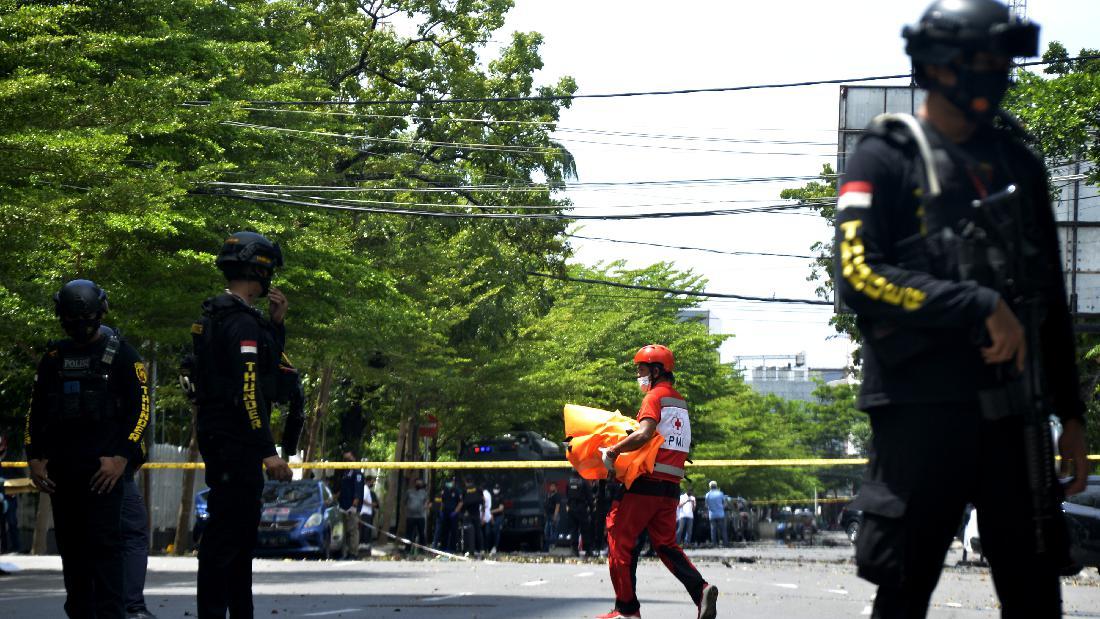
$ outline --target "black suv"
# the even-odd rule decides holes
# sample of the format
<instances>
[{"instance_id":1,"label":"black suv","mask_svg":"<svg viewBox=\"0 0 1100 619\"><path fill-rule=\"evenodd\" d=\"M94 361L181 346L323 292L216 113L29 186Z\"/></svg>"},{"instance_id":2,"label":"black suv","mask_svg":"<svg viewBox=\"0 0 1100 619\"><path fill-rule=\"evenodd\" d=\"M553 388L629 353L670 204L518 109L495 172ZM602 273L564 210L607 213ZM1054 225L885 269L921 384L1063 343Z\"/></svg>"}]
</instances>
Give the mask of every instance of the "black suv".
<instances>
[{"instance_id":1,"label":"black suv","mask_svg":"<svg viewBox=\"0 0 1100 619\"><path fill-rule=\"evenodd\" d=\"M850 541L854 544L858 536L862 521L862 511L848 506L843 507L839 516L838 521L841 530L845 532Z\"/></svg>"}]
</instances>

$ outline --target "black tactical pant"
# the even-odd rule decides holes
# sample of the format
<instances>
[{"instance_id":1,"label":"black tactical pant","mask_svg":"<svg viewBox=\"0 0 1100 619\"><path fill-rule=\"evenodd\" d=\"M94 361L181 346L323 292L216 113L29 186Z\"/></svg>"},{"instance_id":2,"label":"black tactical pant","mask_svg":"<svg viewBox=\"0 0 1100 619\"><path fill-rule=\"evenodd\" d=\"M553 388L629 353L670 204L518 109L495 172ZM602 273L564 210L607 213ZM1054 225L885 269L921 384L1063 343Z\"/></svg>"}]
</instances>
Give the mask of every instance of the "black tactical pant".
<instances>
[{"instance_id":1,"label":"black tactical pant","mask_svg":"<svg viewBox=\"0 0 1100 619\"><path fill-rule=\"evenodd\" d=\"M995 421L983 420L977 402L917 405L896 405L874 409L870 415L872 430L872 455L866 479L853 506L863 510L863 524L855 547L859 576L879 585L872 617L888 619L924 617L966 503L973 503L980 513L979 527L984 555L990 563L994 586L1002 604L1002 617L1037 619L1061 616L1058 558L1036 554L1021 419L1016 417ZM1065 529L1059 514L1055 524Z\"/></svg>"},{"instance_id":2,"label":"black tactical pant","mask_svg":"<svg viewBox=\"0 0 1100 619\"><path fill-rule=\"evenodd\" d=\"M210 489L207 499L208 519L200 544L198 559L198 619L225 619L227 610L233 619L249 619L253 618L252 585L252 559L261 513L261 498L264 482L262 465L259 460L249 463L237 461L223 462L207 460L206 482Z\"/></svg>"},{"instance_id":3,"label":"black tactical pant","mask_svg":"<svg viewBox=\"0 0 1100 619\"><path fill-rule=\"evenodd\" d=\"M579 555L579 548L578 543L583 536L584 546L586 553L591 554L594 550L595 544L593 543L589 518L587 508L581 504L576 506L570 506L567 516L568 528L571 540L571 550L574 555Z\"/></svg>"},{"instance_id":4,"label":"black tactical pant","mask_svg":"<svg viewBox=\"0 0 1100 619\"><path fill-rule=\"evenodd\" d=\"M67 596L64 608L70 619L121 619L125 616L123 596L123 562L121 520L123 489L120 481L108 494L96 494L90 488L90 480L100 466L96 459L76 464L67 463L55 465L52 460L49 466L49 476L56 484L56 490L51 496L53 504L55 533L63 568L63 575Z\"/></svg>"},{"instance_id":5,"label":"black tactical pant","mask_svg":"<svg viewBox=\"0 0 1100 619\"><path fill-rule=\"evenodd\" d=\"M133 476L128 475L118 482L123 488L123 498L121 514L122 522L122 535L124 562L124 598L126 610L129 614L147 610L143 593L147 571L149 542L149 525L143 497Z\"/></svg>"}]
</instances>

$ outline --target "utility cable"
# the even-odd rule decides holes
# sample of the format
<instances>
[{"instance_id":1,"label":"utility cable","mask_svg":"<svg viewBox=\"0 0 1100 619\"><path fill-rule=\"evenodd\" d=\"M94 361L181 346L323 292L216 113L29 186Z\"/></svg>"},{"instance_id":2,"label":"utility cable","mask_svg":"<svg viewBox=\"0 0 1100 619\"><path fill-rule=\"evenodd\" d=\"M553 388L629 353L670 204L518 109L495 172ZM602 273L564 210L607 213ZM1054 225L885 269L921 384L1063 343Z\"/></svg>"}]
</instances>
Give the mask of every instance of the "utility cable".
<instances>
[{"instance_id":1,"label":"utility cable","mask_svg":"<svg viewBox=\"0 0 1100 619\"><path fill-rule=\"evenodd\" d=\"M246 195L239 193L219 192L197 189L191 191L191 195L205 195L232 198L247 201L326 209L417 217L453 219L508 219L515 220L524 219L566 221L597 220L601 221L662 219L750 214L766 214L804 208L804 205L776 205L753 209L732 209L697 211L642 213L611 215L585 215L542 213L464 213L399 209L342 205L329 202L313 202L283 198L272 195ZM444 205L430 204L430 206L448 206L462 208L468 208L473 205ZM568 210L568 206L563 206L562 210Z\"/></svg>"},{"instance_id":2,"label":"utility cable","mask_svg":"<svg viewBox=\"0 0 1100 619\"><path fill-rule=\"evenodd\" d=\"M317 136L357 142L376 142L409 146L431 146L441 148L495 152L528 153L551 155L562 155L562 148L549 146L513 145L469 142L457 142L403 139L288 128L235 121L222 121L222 125L295 135L304 135ZM741 155L835 157L839 153L835 151L828 153L790 152L747 151L655 144L635 144L586 140L562 136L559 141L572 143L601 146L718 153ZM827 145L836 148L832 143Z\"/></svg>"},{"instance_id":3,"label":"utility cable","mask_svg":"<svg viewBox=\"0 0 1100 619\"><path fill-rule=\"evenodd\" d=\"M725 255L780 257L806 259L815 259L817 256L779 253L744 251L730 251L688 246L680 246L660 244L656 243L596 237L572 234L566 234L567 237L580 239L623 244L628 244L680 250L697 251Z\"/></svg>"},{"instance_id":4,"label":"utility cable","mask_svg":"<svg viewBox=\"0 0 1100 619\"><path fill-rule=\"evenodd\" d=\"M404 105L422 105L476 103L544 101L570 101L580 99L625 98L647 96L680 95L687 94L736 92L756 90L790 88L834 84L846 84L893 79L912 78L912 72L898 74L838 79L815 80L722 87L584 94L511 96L503 97L479 97L431 99L376 100L269 101L261 100L250 100L249 105L277 106L290 105L317 106ZM1014 67L1024 67L1100 59L1100 55L1087 55L1053 61L1043 60L1011 64ZM211 101L184 101L185 105L209 105Z\"/></svg>"},{"instance_id":5,"label":"utility cable","mask_svg":"<svg viewBox=\"0 0 1100 619\"><path fill-rule=\"evenodd\" d=\"M835 204L837 198L826 198L822 201L809 202L803 201L777 205L774 200L707 200L672 202L593 205L552 204L546 205L492 205L470 204L448 204L424 202L406 202L390 200L381 200L338 198L298 194L327 193L324 189L294 188L216 182L203 184L207 187L224 187L234 192L248 194L267 195L290 198L305 198L316 201L336 203L385 205L412 207L453 207L457 208L539 210L618 209L708 205L709 204L735 204L767 202L774 206L806 207ZM418 193L418 188L389 189L389 191L405 193ZM462 190L444 190L449 193ZM368 188L359 191L374 191Z\"/></svg>"},{"instance_id":6,"label":"utility cable","mask_svg":"<svg viewBox=\"0 0 1100 619\"><path fill-rule=\"evenodd\" d=\"M382 114L367 112L332 112L316 110L289 110L282 108L263 108L243 107L238 110L253 112L267 112L279 114L297 114L320 115L324 117L343 117L355 119L372 119L409 120L439 122L467 122L489 126L496 124L508 124L542 126L549 126L555 131L616 134L620 132L614 130L600 129L570 128L570 126L558 126L559 121L487 119L480 119L457 117L424 117L418 114ZM653 139L684 140L704 139L710 141L742 141L733 137L693 136L678 136L659 134L649 134ZM746 128L728 128L728 126L709 126L703 129L693 125L689 128L672 126L672 129L689 129L713 131L744 131ZM759 126L749 131L773 131L792 132L792 128L778 128L778 126ZM819 133L836 133L836 129L808 129L802 128L797 131L809 131ZM198 108L205 107L194 103L183 103L184 108ZM784 144L788 142L764 140L759 143L776 144ZM807 142L807 144L833 145L833 142Z\"/></svg>"},{"instance_id":7,"label":"utility cable","mask_svg":"<svg viewBox=\"0 0 1100 619\"><path fill-rule=\"evenodd\" d=\"M527 271L527 275L574 283L608 286L634 290L642 290L654 292L660 292L669 294L710 298L721 298L760 302L817 305L827 305L832 306L833 302L810 299L769 298L727 293L719 293L685 290L629 284L605 280L571 277L531 271Z\"/></svg>"}]
</instances>

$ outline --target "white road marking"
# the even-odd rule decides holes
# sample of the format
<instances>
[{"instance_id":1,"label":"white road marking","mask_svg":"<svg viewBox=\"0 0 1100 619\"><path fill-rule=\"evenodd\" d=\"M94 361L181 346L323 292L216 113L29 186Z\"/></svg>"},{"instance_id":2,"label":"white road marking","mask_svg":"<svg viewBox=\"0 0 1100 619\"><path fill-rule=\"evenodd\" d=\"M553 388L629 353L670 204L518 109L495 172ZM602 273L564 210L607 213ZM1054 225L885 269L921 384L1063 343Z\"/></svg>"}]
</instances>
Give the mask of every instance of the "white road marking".
<instances>
[{"instance_id":1,"label":"white road marking","mask_svg":"<svg viewBox=\"0 0 1100 619\"><path fill-rule=\"evenodd\" d=\"M797 584L787 583L772 583L777 587L791 589L797 589L798 585Z\"/></svg>"},{"instance_id":2,"label":"white road marking","mask_svg":"<svg viewBox=\"0 0 1100 619\"><path fill-rule=\"evenodd\" d=\"M872 606L868 605L863 608L860 614L863 616L867 616L871 615L872 611Z\"/></svg>"},{"instance_id":3,"label":"white road marking","mask_svg":"<svg viewBox=\"0 0 1100 619\"><path fill-rule=\"evenodd\" d=\"M300 616L307 617L317 617L334 615L338 614L362 611L364 609L358 608L351 608L347 609L344 609L304 614Z\"/></svg>"},{"instance_id":4,"label":"white road marking","mask_svg":"<svg viewBox=\"0 0 1100 619\"><path fill-rule=\"evenodd\" d=\"M961 608L964 606L960 603L950 602L943 604L947 607L954 608Z\"/></svg>"},{"instance_id":5,"label":"white road marking","mask_svg":"<svg viewBox=\"0 0 1100 619\"><path fill-rule=\"evenodd\" d=\"M425 598L420 601L422 602L435 602L458 598L473 595L473 592L463 592L455 594Z\"/></svg>"},{"instance_id":6,"label":"white road marking","mask_svg":"<svg viewBox=\"0 0 1100 619\"><path fill-rule=\"evenodd\" d=\"M521 582L521 586L538 586L543 585L548 583L548 581L540 579L538 580L530 581L522 583Z\"/></svg>"},{"instance_id":7,"label":"white road marking","mask_svg":"<svg viewBox=\"0 0 1100 619\"><path fill-rule=\"evenodd\" d=\"M583 572L573 575L578 578L583 577L587 577L592 576L595 574L592 572Z\"/></svg>"},{"instance_id":8,"label":"white road marking","mask_svg":"<svg viewBox=\"0 0 1100 619\"><path fill-rule=\"evenodd\" d=\"M30 599L39 598L47 596L59 596L66 595L63 593L54 593L41 593L33 595L16 596L8 597L0 597L0 602L16 601L17 600Z\"/></svg>"},{"instance_id":9,"label":"white road marking","mask_svg":"<svg viewBox=\"0 0 1100 619\"><path fill-rule=\"evenodd\" d=\"M842 589L829 589L831 590L826 590L826 592L832 593L840 595L847 595L850 593L846 590Z\"/></svg>"}]
</instances>

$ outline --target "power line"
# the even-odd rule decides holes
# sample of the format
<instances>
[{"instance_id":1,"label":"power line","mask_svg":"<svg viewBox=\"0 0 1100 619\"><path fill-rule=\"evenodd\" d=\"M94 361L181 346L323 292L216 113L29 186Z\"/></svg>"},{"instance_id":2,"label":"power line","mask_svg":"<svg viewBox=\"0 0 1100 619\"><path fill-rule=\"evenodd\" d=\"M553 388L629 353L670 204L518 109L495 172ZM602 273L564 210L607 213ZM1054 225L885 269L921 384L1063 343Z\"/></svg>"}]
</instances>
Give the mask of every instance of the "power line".
<instances>
[{"instance_id":1,"label":"power line","mask_svg":"<svg viewBox=\"0 0 1100 619\"><path fill-rule=\"evenodd\" d=\"M660 292L669 294L710 298L718 298L735 299L747 301L774 303L782 303L832 306L833 302L809 299L770 298L727 293L717 293L685 290L629 284L611 281L585 278L580 278L528 271L528 275L573 283L608 286L627 289Z\"/></svg>"},{"instance_id":2,"label":"power line","mask_svg":"<svg viewBox=\"0 0 1100 619\"><path fill-rule=\"evenodd\" d=\"M646 242L586 236L573 234L567 234L568 237L589 240L614 243L656 247L669 249L697 251L724 255L749 256L760 256L794 258L807 259L815 259L816 256L779 253L744 251L730 251L688 246L677 246Z\"/></svg>"},{"instance_id":3,"label":"power line","mask_svg":"<svg viewBox=\"0 0 1100 619\"><path fill-rule=\"evenodd\" d=\"M526 204L494 205L468 204L446 204L426 202L406 202L390 200L355 199L326 197L298 194L325 193L394 192L401 193L454 193L467 191L461 188L343 188L269 185L221 182L203 183L204 187L222 187L234 192L295 198L306 198L318 201L336 203L385 205L411 207L438 207L443 206L478 209L559 210L593 209L619 209L720 204L770 203L775 206L786 205L793 207L836 204L836 198L826 198L816 201L789 202L785 204L776 204L775 200L704 200L672 202L592 205L555 204L542 204L536 205ZM816 213L799 213L797 214L816 215Z\"/></svg>"},{"instance_id":4,"label":"power line","mask_svg":"<svg viewBox=\"0 0 1100 619\"><path fill-rule=\"evenodd\" d=\"M502 184L483 184L457 185L443 189L470 191L499 190L518 191L525 188L533 188L539 190L583 190L616 189L621 187L674 188L701 185L717 186L779 182L800 182L836 178L837 175L816 175L748 177L725 177L694 179L674 179L623 181L597 181L564 183L560 186L522 181L518 183ZM386 188L326 185L294 185L251 183L235 183L238 185L265 188L286 188L328 190L350 190L408 191L408 188ZM223 181L223 185L233 185Z\"/></svg>"},{"instance_id":5,"label":"power line","mask_svg":"<svg viewBox=\"0 0 1100 619\"><path fill-rule=\"evenodd\" d=\"M749 214L764 214L804 208L801 204L788 205L776 205L754 209L732 209L676 212L638 213L615 215L583 215L544 213L464 213L441 211L429 211L351 206L329 202L311 202L277 197L273 195L246 195L239 193L213 191L200 189L194 189L190 194L230 198L246 201L308 207L315 208L417 217L455 219L525 219L565 221L600 220L604 221L621 220L661 219ZM469 208L473 205L427 204L431 206ZM397 201L390 204L404 204ZM567 210L568 206L563 206L562 210ZM497 208L508 208L506 205Z\"/></svg>"},{"instance_id":6,"label":"power line","mask_svg":"<svg viewBox=\"0 0 1100 619\"><path fill-rule=\"evenodd\" d=\"M385 114L362 112L341 112L310 110L295 110L275 108L240 107L244 111L283 114L294 114L373 119L413 120L420 121L472 123L486 126L499 125L524 125L550 127L556 132L576 132L615 135L630 135L637 133L605 129L562 127L558 125L558 121L543 121L438 116L424 116L413 114ZM834 141L822 142L771 140L757 140L708 136L680 136L664 134L643 133L638 133L638 137L648 137L656 139L674 139L739 142L737 143L800 144L830 146L836 145ZM689 128L699 130L725 131L730 130L746 130L744 127L673 127L668 128ZM755 127L747 130L767 132L792 132L791 127ZM799 128L798 131L805 131L835 134L837 128ZM183 107L206 107L193 103L183 103Z\"/></svg>"},{"instance_id":7,"label":"power line","mask_svg":"<svg viewBox=\"0 0 1100 619\"><path fill-rule=\"evenodd\" d=\"M296 101L249 100L250 105L276 106L287 105L319 105L323 106L338 105L360 106L365 105L423 105L471 103L546 101L568 101L580 99L620 98L648 96L733 92L766 89L788 88L819 85L853 83L912 77L910 73L900 74L840 79L836 79L723 87L607 93L557 95L539 95L500 97L449 98L445 99L365 100L359 101L347 100ZM211 101L206 100L184 101L186 105L209 105Z\"/></svg>"},{"instance_id":8,"label":"power line","mask_svg":"<svg viewBox=\"0 0 1100 619\"><path fill-rule=\"evenodd\" d=\"M912 78L911 72L899 74L838 79L832 79L722 87L584 94L554 95L538 95L499 97L479 97L431 99L379 100L359 100L286 101L252 100L249 105L279 106L288 105L319 106L408 105L423 105L473 103L544 101L570 101L580 99L620 98L707 93L716 93L788 88L835 84L846 84L893 79ZM1020 63L1013 63L1013 67L1024 67L1053 64L1057 62L1071 62L1085 60L1100 59L1100 55L1087 55L1053 61L1036 61ZM210 105L211 101L185 101L183 105Z\"/></svg>"},{"instance_id":9,"label":"power line","mask_svg":"<svg viewBox=\"0 0 1100 619\"><path fill-rule=\"evenodd\" d=\"M471 142L456 142L425 140L409 140L396 138L349 134L288 128L235 121L223 121L221 125L264 131L284 133L294 135L310 135L349 141L386 143L407 146L431 146L451 149L496 152L529 153L564 156L563 149L551 146L511 145ZM838 155L835 151L828 153L747 151L657 144L636 144L587 140L565 137L559 139L563 142L602 146L732 154L737 155L832 157Z\"/></svg>"}]
</instances>

